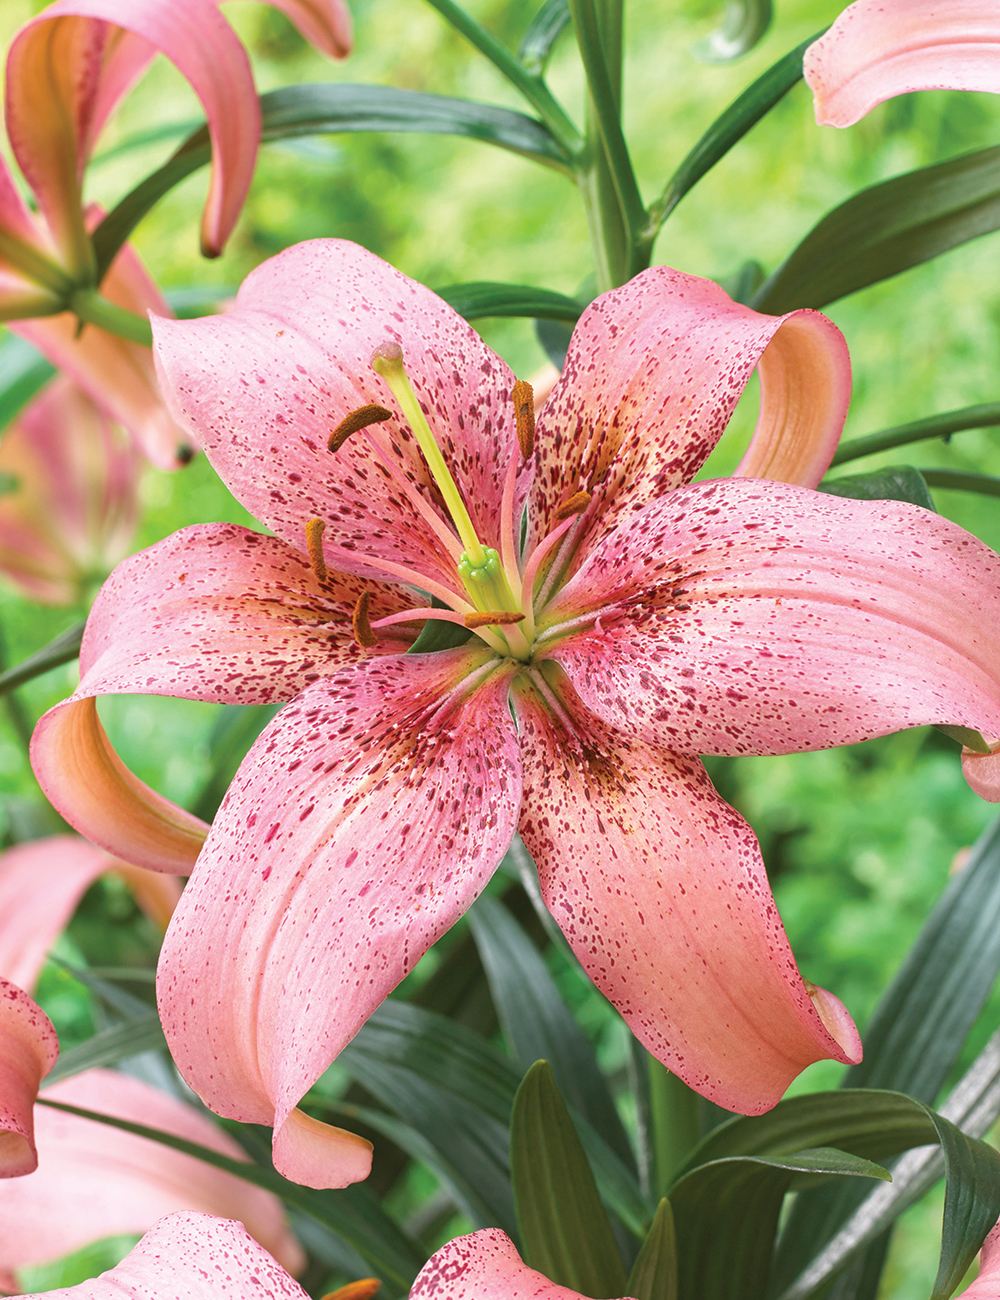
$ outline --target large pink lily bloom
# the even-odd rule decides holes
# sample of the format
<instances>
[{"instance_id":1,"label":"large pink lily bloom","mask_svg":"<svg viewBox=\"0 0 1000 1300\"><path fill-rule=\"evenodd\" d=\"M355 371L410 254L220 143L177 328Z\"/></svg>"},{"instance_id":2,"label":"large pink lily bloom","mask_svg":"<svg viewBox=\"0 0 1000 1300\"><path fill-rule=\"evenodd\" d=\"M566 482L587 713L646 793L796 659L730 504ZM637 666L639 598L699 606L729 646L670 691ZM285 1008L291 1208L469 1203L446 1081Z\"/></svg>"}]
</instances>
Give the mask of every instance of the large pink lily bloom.
<instances>
[{"instance_id":1,"label":"large pink lily bloom","mask_svg":"<svg viewBox=\"0 0 1000 1300\"><path fill-rule=\"evenodd\" d=\"M993 0L857 0L842 12L829 30L807 50L803 63L805 79L814 93L817 123L845 127L854 124L876 105L892 97L914 91L944 88L1000 92L1000 10Z\"/></svg>"},{"instance_id":2,"label":"large pink lily bloom","mask_svg":"<svg viewBox=\"0 0 1000 1300\"><path fill-rule=\"evenodd\" d=\"M993 1228L984 1241L980 1258L980 1270L973 1282L955 1300L1000 1300L1000 1223Z\"/></svg>"},{"instance_id":3,"label":"large pink lily bloom","mask_svg":"<svg viewBox=\"0 0 1000 1300\"><path fill-rule=\"evenodd\" d=\"M30 1173L38 1165L34 1133L33 1110L40 1082L52 1068L58 1056L58 1040L52 1024L34 1001L18 986L0 976L0 1179L16 1178Z\"/></svg>"},{"instance_id":4,"label":"large pink lily bloom","mask_svg":"<svg viewBox=\"0 0 1000 1300\"><path fill-rule=\"evenodd\" d=\"M20 1269L54 1260L105 1237L144 1232L167 1214L182 1210L203 1212L239 1221L291 1273L300 1271L306 1259L290 1230L280 1201L265 1190L167 1146L94 1121L39 1105L34 1110L34 1133L39 1167L27 1176L0 1183L0 1279L10 1280ZM96 1068L43 1089L40 1097L160 1129L239 1161L248 1159L240 1146L205 1115L137 1078Z\"/></svg>"},{"instance_id":5,"label":"large pink lily bloom","mask_svg":"<svg viewBox=\"0 0 1000 1300\"><path fill-rule=\"evenodd\" d=\"M434 1254L419 1274L410 1293L409 1300L513 1300L587 1300L579 1293L555 1284L539 1272L525 1266L509 1236L497 1229L485 1229L453 1240Z\"/></svg>"},{"instance_id":6,"label":"large pink lily bloom","mask_svg":"<svg viewBox=\"0 0 1000 1300\"><path fill-rule=\"evenodd\" d=\"M231 314L193 322L153 322L164 393L227 483L275 536L224 525L192 527L121 564L96 599L83 643L80 690L41 721L32 746L36 773L55 806L97 844L150 868L192 874L165 940L159 975L161 1018L180 1071L214 1111L274 1126L277 1167L298 1181L350 1180L360 1163L306 1135L294 1106L385 996L478 895L519 829L537 864L544 898L586 969L648 1048L697 1090L736 1111L766 1111L810 1061L859 1059L858 1035L843 1005L799 976L750 827L717 796L695 755L773 753L849 743L918 723L948 722L1000 734L1000 659L989 631L1000 614L1000 558L951 522L906 504L854 502L755 478L686 485L715 444L756 364L763 371L759 445L825 442L843 420L849 383L845 344L833 325L815 311L767 318L731 301L716 284L659 267L595 301L580 319L561 378L541 411L532 451L525 393L477 334L436 296L354 245L322 240L288 250L250 275ZM116 756L96 717L96 696L133 691L235 703L289 700L247 755L203 847L205 826L137 781ZM403 654L429 616L475 631L465 644L431 653ZM389 417L329 452L326 440L348 413L379 403Z\"/></svg>"},{"instance_id":7,"label":"large pink lily bloom","mask_svg":"<svg viewBox=\"0 0 1000 1300\"><path fill-rule=\"evenodd\" d=\"M73 1286L25 1296L25 1300L308 1300L307 1294L276 1260L249 1235L241 1223L201 1213L186 1212L169 1214L150 1229L120 1264L97 1278Z\"/></svg>"}]
</instances>

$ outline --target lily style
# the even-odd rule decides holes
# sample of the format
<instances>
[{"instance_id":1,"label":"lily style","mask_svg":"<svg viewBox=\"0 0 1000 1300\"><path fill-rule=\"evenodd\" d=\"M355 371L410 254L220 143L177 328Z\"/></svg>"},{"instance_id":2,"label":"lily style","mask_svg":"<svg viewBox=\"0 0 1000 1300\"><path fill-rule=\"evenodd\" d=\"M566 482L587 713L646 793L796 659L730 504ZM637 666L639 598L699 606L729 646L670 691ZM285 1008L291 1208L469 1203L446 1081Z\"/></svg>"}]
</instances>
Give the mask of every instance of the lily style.
<instances>
[{"instance_id":1,"label":"lily style","mask_svg":"<svg viewBox=\"0 0 1000 1300\"><path fill-rule=\"evenodd\" d=\"M166 399L232 491L275 535L224 525L194 526L121 563L95 601L84 638L79 691L41 719L33 741L34 770L51 801L89 839L133 863L190 877L165 939L158 975L160 1014L177 1067L218 1114L274 1126L274 1162L287 1177L314 1185L338 1185L366 1175L368 1152L295 1107L387 994L478 896L519 830L537 866L543 897L587 972L650 1051L704 1096L747 1114L769 1109L806 1064L860 1059L858 1033L840 1001L799 976L750 826L714 792L698 754L769 754L846 744L918 724L943 722L1000 734L1000 662L991 630L1000 614L1000 558L953 523L906 503L852 501L757 477L692 483L758 365L762 408L748 463L786 460L818 478L842 428L850 384L846 347L837 329L816 311L769 318L733 302L716 284L658 266L597 300L580 317L561 377L533 425L530 392L448 305L365 250L337 240L289 248L248 277L231 314L197 321L154 321L155 349ZM127 771L100 726L95 700L106 693L159 693L232 704L289 701L250 749L210 830Z\"/></svg>"},{"instance_id":2,"label":"lily style","mask_svg":"<svg viewBox=\"0 0 1000 1300\"><path fill-rule=\"evenodd\" d=\"M857 0L842 12L829 30L807 50L803 63L805 79L814 94L817 123L842 127L853 125L879 103L901 94L930 89L954 89L1000 93L1000 11L993 0Z\"/></svg>"},{"instance_id":3,"label":"lily style","mask_svg":"<svg viewBox=\"0 0 1000 1300\"><path fill-rule=\"evenodd\" d=\"M452 1240L434 1254L418 1275L410 1292L409 1300L512 1300L587 1300L578 1293L552 1282L542 1274L524 1264L510 1238L499 1229L485 1229Z\"/></svg>"}]
</instances>

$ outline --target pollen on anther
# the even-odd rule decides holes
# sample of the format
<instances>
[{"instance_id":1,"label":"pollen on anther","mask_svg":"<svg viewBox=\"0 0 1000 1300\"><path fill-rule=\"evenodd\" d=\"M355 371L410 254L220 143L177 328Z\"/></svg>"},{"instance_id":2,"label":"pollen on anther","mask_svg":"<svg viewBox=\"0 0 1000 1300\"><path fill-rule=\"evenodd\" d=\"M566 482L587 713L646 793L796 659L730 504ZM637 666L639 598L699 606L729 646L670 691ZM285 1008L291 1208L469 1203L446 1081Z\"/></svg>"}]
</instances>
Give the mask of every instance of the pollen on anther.
<instances>
[{"instance_id":1,"label":"pollen on anther","mask_svg":"<svg viewBox=\"0 0 1000 1300\"><path fill-rule=\"evenodd\" d=\"M351 412L338 424L329 437L328 448L331 452L337 452L352 434L375 423L379 423L391 418L392 413L386 408L377 404L367 404Z\"/></svg>"},{"instance_id":2,"label":"pollen on anther","mask_svg":"<svg viewBox=\"0 0 1000 1300\"><path fill-rule=\"evenodd\" d=\"M325 582L327 575L327 568L323 551L322 540L325 529L325 522L319 518L313 518L306 523L305 528L307 548L311 566L316 576L320 582Z\"/></svg>"},{"instance_id":3,"label":"pollen on anther","mask_svg":"<svg viewBox=\"0 0 1000 1300\"><path fill-rule=\"evenodd\" d=\"M371 598L371 593L366 589L359 597L353 613L353 632L356 643L364 649L370 649L377 645L379 639L371 625L369 614Z\"/></svg>"},{"instance_id":4,"label":"pollen on anther","mask_svg":"<svg viewBox=\"0 0 1000 1300\"><path fill-rule=\"evenodd\" d=\"M581 489L568 498L558 507L555 517L557 521L562 521L574 515L582 513L590 503L593 494Z\"/></svg>"},{"instance_id":5,"label":"pollen on anther","mask_svg":"<svg viewBox=\"0 0 1000 1300\"><path fill-rule=\"evenodd\" d=\"M534 399L532 386L527 381L517 380L512 390L511 397L514 405L518 440L522 456L526 460L530 458L533 452L535 432Z\"/></svg>"},{"instance_id":6,"label":"pollen on anther","mask_svg":"<svg viewBox=\"0 0 1000 1300\"><path fill-rule=\"evenodd\" d=\"M524 612L499 611L477 612L466 615L464 619L465 628L474 629L490 625L510 625L518 623L524 620L525 616Z\"/></svg>"}]
</instances>

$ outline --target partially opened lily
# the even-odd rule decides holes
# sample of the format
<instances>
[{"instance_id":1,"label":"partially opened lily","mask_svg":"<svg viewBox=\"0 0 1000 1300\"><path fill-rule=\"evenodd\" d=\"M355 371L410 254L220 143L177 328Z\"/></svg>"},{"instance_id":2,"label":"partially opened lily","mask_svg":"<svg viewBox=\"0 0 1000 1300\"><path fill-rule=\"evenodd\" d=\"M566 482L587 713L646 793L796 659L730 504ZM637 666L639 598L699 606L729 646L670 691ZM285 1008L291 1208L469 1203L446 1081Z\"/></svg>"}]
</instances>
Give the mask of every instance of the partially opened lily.
<instances>
[{"instance_id":1,"label":"partially opened lily","mask_svg":"<svg viewBox=\"0 0 1000 1300\"><path fill-rule=\"evenodd\" d=\"M587 1300L578 1293L552 1282L542 1274L524 1264L510 1238L499 1229L485 1229L453 1240L436 1252L419 1274L410 1293L409 1300L514 1300Z\"/></svg>"},{"instance_id":2,"label":"partially opened lily","mask_svg":"<svg viewBox=\"0 0 1000 1300\"><path fill-rule=\"evenodd\" d=\"M805 78L814 95L818 123L845 127L854 124L876 105L892 97L916 91L943 88L1000 92L1000 7L992 0L857 0L842 12L827 33L807 50L803 63Z\"/></svg>"},{"instance_id":3,"label":"partially opened lily","mask_svg":"<svg viewBox=\"0 0 1000 1300\"><path fill-rule=\"evenodd\" d=\"M0 976L0 1178L14 1178L29 1174L37 1165L33 1117L34 1105L40 1082L53 1067L59 1052L57 1036L51 1023L34 1001L18 986Z\"/></svg>"},{"instance_id":4,"label":"partially opened lily","mask_svg":"<svg viewBox=\"0 0 1000 1300\"><path fill-rule=\"evenodd\" d=\"M384 997L479 894L519 828L538 866L543 895L588 972L652 1052L699 1091L732 1109L762 1112L812 1060L858 1060L858 1034L838 1000L801 979L777 915L751 828L715 794L696 754L774 753L847 743L919 723L943 721L1000 733L1000 660L990 631L1000 613L1000 558L955 525L914 506L850 501L749 477L684 486L712 449L756 364L763 378L758 445L829 443L843 422L849 379L843 338L818 312L771 319L732 302L715 284L659 267L595 301L579 321L563 373L532 430L530 394L460 317L434 295L352 244L321 240L288 250L252 273L226 317L155 324L157 358L175 417L192 428L226 483L276 536L225 525L191 527L119 566L95 602L83 644L79 692L42 719L34 739L34 767L49 797L91 840L146 866L192 875L166 937L159 973L161 1017L179 1069L215 1111L275 1126L275 1163L304 1182L357 1178L363 1163L293 1107ZM238 704L293 700L264 731L241 766L204 846L202 824L142 785L119 761L97 721L96 695L156 692ZM459 642L425 654L414 638L432 622Z\"/></svg>"}]
</instances>

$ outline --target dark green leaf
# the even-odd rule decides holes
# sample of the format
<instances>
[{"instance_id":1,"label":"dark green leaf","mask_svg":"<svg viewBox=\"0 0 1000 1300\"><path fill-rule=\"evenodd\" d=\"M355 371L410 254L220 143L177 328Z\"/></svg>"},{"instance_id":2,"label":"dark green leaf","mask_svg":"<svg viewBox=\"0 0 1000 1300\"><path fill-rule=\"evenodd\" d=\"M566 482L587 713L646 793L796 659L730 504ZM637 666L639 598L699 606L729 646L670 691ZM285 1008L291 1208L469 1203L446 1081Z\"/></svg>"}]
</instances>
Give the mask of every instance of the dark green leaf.
<instances>
[{"instance_id":1,"label":"dark green leaf","mask_svg":"<svg viewBox=\"0 0 1000 1300\"><path fill-rule=\"evenodd\" d=\"M1000 147L993 147L899 176L857 194L825 216L759 290L751 305L760 311L778 315L798 307L819 307L927 261L959 245L1000 227Z\"/></svg>"},{"instance_id":2,"label":"dark green leaf","mask_svg":"<svg viewBox=\"0 0 1000 1300\"><path fill-rule=\"evenodd\" d=\"M46 1078L46 1085L71 1077L91 1068L114 1065L122 1060L146 1051L162 1048L166 1046L159 1020L154 1010L149 1010L144 1017L132 1019L101 1030L81 1044L62 1053L53 1069Z\"/></svg>"},{"instance_id":3,"label":"dark green leaf","mask_svg":"<svg viewBox=\"0 0 1000 1300\"><path fill-rule=\"evenodd\" d=\"M55 373L55 367L30 343L11 333L6 333L0 342L0 429L6 427L20 412L27 403Z\"/></svg>"},{"instance_id":4,"label":"dark green leaf","mask_svg":"<svg viewBox=\"0 0 1000 1300\"><path fill-rule=\"evenodd\" d=\"M518 56L526 70L540 77L544 71L554 45L560 34L570 21L569 0L546 0L527 29L518 48Z\"/></svg>"},{"instance_id":5,"label":"dark green leaf","mask_svg":"<svg viewBox=\"0 0 1000 1300\"><path fill-rule=\"evenodd\" d=\"M466 643L474 633L469 630L453 622L440 619L427 619L419 634L406 653L429 653L456 647ZM445 603L436 596L431 596L431 603L434 608L447 608Z\"/></svg>"},{"instance_id":6,"label":"dark green leaf","mask_svg":"<svg viewBox=\"0 0 1000 1300\"><path fill-rule=\"evenodd\" d=\"M835 466L865 456L915 442L939 437L947 441L953 433L971 429L976 429L1000 425L1000 403L985 403L943 413L850 440L840 445L831 462Z\"/></svg>"},{"instance_id":7,"label":"dark green leaf","mask_svg":"<svg viewBox=\"0 0 1000 1300\"><path fill-rule=\"evenodd\" d=\"M0 696L15 689L25 682L44 674L78 657L86 621L82 621L55 638L44 647L15 666L0 674Z\"/></svg>"},{"instance_id":8,"label":"dark green leaf","mask_svg":"<svg viewBox=\"0 0 1000 1300\"><path fill-rule=\"evenodd\" d=\"M773 15L771 0L727 0L721 26L707 38L696 45L694 53L707 62L727 62L740 57L750 51L765 35L771 23Z\"/></svg>"},{"instance_id":9,"label":"dark green leaf","mask_svg":"<svg viewBox=\"0 0 1000 1300\"><path fill-rule=\"evenodd\" d=\"M967 491L993 496L1000 496L1000 478L984 474L970 473L944 469L928 469L921 472L929 486L941 489Z\"/></svg>"},{"instance_id":10,"label":"dark green leaf","mask_svg":"<svg viewBox=\"0 0 1000 1300\"><path fill-rule=\"evenodd\" d=\"M263 119L262 142L307 135L365 131L453 134L491 143L569 174L570 162L554 136L536 119L503 107L387 86L322 83L284 87L261 96ZM204 126L189 137L162 167L144 180L118 203L94 231L93 242L101 278L137 223L164 194L211 159L207 130Z\"/></svg>"},{"instance_id":11,"label":"dark green leaf","mask_svg":"<svg viewBox=\"0 0 1000 1300\"><path fill-rule=\"evenodd\" d=\"M538 1061L528 1070L515 1099L511 1128L511 1168L517 1212L525 1261L556 1283L595 1298L620 1297L625 1293L626 1275L610 1223L600 1199L590 1167L548 1062Z\"/></svg>"},{"instance_id":12,"label":"dark green leaf","mask_svg":"<svg viewBox=\"0 0 1000 1300\"><path fill-rule=\"evenodd\" d=\"M677 1300L678 1294L676 1229L669 1200L662 1197L646 1238L629 1276L627 1294L635 1300Z\"/></svg>"},{"instance_id":13,"label":"dark green leaf","mask_svg":"<svg viewBox=\"0 0 1000 1300\"><path fill-rule=\"evenodd\" d=\"M575 322L583 311L583 304L556 292L532 287L489 282L471 282L440 287L435 291L469 321L489 317L526 317Z\"/></svg>"},{"instance_id":14,"label":"dark green leaf","mask_svg":"<svg viewBox=\"0 0 1000 1300\"><path fill-rule=\"evenodd\" d=\"M902 465L882 468L866 473L822 480L819 490L829 494L861 500L894 500L913 503L933 512L935 508L922 472L911 466Z\"/></svg>"}]
</instances>

